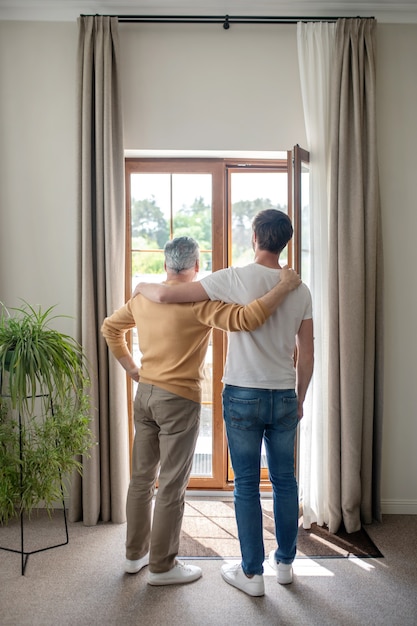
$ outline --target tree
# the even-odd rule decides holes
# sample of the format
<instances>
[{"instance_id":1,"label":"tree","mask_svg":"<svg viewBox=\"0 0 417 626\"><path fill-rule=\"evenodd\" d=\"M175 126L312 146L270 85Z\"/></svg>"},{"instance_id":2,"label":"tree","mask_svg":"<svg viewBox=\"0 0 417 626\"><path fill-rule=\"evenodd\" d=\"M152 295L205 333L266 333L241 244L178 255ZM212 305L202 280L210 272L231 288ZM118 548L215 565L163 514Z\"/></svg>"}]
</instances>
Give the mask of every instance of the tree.
<instances>
[{"instance_id":1,"label":"tree","mask_svg":"<svg viewBox=\"0 0 417 626\"><path fill-rule=\"evenodd\" d=\"M204 203L204 199L201 196L196 198L190 206L183 205L179 211L174 216L174 237L187 236L191 236L199 243L200 249L206 249L210 250L212 246L211 221L211 206Z\"/></svg>"},{"instance_id":2,"label":"tree","mask_svg":"<svg viewBox=\"0 0 417 626\"><path fill-rule=\"evenodd\" d=\"M132 266L132 274L146 274L161 273L163 269L163 258L162 251L170 236L169 224L162 211L156 204L154 196L150 198L138 201L132 200L132 239L134 243L133 247L140 251L133 253ZM233 264L240 264L250 262L252 258L251 243L251 226L254 216L261 210L275 208L286 212L288 207L274 206L269 198L259 198L250 201L246 200L234 203L232 209L232 230ZM191 236L198 242L201 250L212 250L212 207L204 202L204 198L200 196L195 198L192 204L182 206L173 216L173 237ZM201 270L211 270L211 252L202 252L200 260Z\"/></svg>"},{"instance_id":3,"label":"tree","mask_svg":"<svg viewBox=\"0 0 417 626\"><path fill-rule=\"evenodd\" d=\"M146 243L146 247L151 248L163 248L166 242L169 238L169 225L161 209L156 204L154 196L150 199L146 199L137 201L132 199L131 213L132 233L132 238L142 238Z\"/></svg>"},{"instance_id":4,"label":"tree","mask_svg":"<svg viewBox=\"0 0 417 626\"><path fill-rule=\"evenodd\" d=\"M252 228L252 221L256 214L260 211L268 209L276 209L287 213L287 208L280 205L273 205L269 198L258 198L254 200L245 200L234 203L232 207L232 257L234 265L240 265L245 264L251 261L253 257L251 248Z\"/></svg>"}]
</instances>

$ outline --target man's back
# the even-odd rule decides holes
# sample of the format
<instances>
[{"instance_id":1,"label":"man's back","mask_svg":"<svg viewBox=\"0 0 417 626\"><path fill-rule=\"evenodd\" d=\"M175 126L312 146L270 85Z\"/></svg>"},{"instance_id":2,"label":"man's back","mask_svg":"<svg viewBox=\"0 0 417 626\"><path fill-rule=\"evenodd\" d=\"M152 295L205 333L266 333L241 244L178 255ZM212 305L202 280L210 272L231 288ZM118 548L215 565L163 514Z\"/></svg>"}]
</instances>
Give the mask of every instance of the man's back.
<instances>
[{"instance_id":1,"label":"man's back","mask_svg":"<svg viewBox=\"0 0 417 626\"><path fill-rule=\"evenodd\" d=\"M295 382L294 357L295 337L303 320L312 317L311 295L307 287L303 284L290 294L263 326L250 333L237 333L229 335L229 344L223 380L226 384L271 389L281 389L294 388ZM231 267L204 278L201 282L211 299L223 299L230 302L246 303L271 288L270 286L276 283L280 270L270 268L258 263L253 263L243 267Z\"/></svg>"}]
</instances>

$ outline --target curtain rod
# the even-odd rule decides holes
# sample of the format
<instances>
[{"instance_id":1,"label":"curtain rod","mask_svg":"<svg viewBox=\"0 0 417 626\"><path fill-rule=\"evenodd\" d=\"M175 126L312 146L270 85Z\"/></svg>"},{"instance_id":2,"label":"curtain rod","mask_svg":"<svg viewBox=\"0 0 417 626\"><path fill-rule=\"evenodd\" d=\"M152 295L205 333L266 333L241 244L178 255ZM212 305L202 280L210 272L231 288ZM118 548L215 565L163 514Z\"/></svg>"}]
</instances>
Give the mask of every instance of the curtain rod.
<instances>
[{"instance_id":1,"label":"curtain rod","mask_svg":"<svg viewBox=\"0 0 417 626\"><path fill-rule=\"evenodd\" d=\"M372 17L365 18L340 17L288 16L290 17L280 16L212 16L166 15L110 15L107 17L117 17L120 23L211 23L222 24L224 29L229 29L231 24L295 24L299 22L335 22L340 19L376 19ZM82 14L81 17L88 17Z\"/></svg>"}]
</instances>

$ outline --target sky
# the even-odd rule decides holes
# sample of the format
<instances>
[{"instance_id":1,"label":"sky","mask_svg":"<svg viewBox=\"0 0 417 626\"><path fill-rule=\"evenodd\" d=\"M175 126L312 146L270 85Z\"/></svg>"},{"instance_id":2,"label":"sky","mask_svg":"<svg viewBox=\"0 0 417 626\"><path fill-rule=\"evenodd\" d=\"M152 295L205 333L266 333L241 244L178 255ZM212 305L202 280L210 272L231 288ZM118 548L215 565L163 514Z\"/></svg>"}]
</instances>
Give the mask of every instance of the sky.
<instances>
[{"instance_id":1,"label":"sky","mask_svg":"<svg viewBox=\"0 0 417 626\"><path fill-rule=\"evenodd\" d=\"M287 178L286 174L271 173L241 172L232 174L232 203L244 200L254 200L261 197L270 199L273 204L287 205ZM164 212L168 210L170 194L170 174L131 174L131 195L135 200L148 199L154 196L156 203ZM173 188L174 202L178 196L178 207L191 205L196 198L202 196L207 204L211 204L211 174L173 174Z\"/></svg>"}]
</instances>

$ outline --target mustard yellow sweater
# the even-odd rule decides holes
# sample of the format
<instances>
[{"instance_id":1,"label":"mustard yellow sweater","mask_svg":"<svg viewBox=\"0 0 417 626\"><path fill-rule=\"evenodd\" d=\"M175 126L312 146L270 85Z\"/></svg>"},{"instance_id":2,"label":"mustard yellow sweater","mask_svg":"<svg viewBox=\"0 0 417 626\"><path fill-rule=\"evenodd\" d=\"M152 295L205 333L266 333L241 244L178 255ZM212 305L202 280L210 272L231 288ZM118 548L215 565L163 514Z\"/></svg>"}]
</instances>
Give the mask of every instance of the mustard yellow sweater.
<instances>
[{"instance_id":1,"label":"mustard yellow sweater","mask_svg":"<svg viewBox=\"0 0 417 626\"><path fill-rule=\"evenodd\" d=\"M264 323L271 313L258 299L245 306L207 300L202 302L179 304L155 304L139 294L103 321L101 331L112 353L117 358L130 354L124 333L135 326L138 330L138 342L142 356L139 373L141 382L155 385L178 395L197 402L201 402L201 381L203 377L203 365L212 327L227 331L251 331Z\"/></svg>"}]
</instances>

